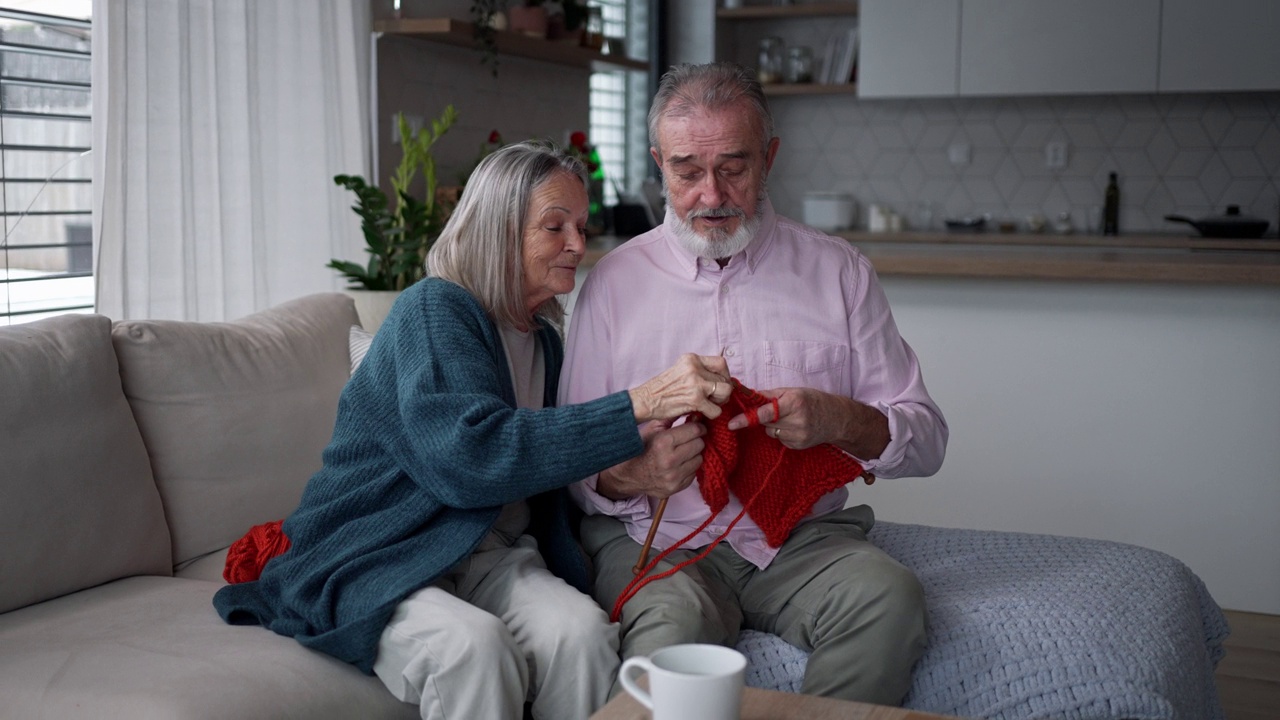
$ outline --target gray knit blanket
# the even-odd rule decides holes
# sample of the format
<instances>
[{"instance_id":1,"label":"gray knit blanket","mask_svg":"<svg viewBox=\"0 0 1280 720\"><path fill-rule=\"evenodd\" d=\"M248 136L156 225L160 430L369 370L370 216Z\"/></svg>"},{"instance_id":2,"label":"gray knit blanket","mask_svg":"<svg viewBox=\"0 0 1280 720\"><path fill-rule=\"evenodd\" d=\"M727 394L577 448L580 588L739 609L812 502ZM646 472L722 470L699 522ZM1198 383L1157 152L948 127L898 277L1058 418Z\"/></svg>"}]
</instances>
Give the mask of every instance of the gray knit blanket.
<instances>
[{"instance_id":1,"label":"gray knit blanket","mask_svg":"<svg viewBox=\"0 0 1280 720\"><path fill-rule=\"evenodd\" d=\"M918 575L927 599L929 645L914 669L912 686L903 707L936 713L1001 720L1058 718L1076 720L1220 720L1223 716L1214 681L1214 668L1224 654L1223 643L1229 632L1225 617L1201 581L1187 566L1169 555L1133 545L1080 538L877 522L869 539ZM749 657L747 685L799 692L807 655L774 635L744 630L737 647Z\"/></svg>"}]
</instances>

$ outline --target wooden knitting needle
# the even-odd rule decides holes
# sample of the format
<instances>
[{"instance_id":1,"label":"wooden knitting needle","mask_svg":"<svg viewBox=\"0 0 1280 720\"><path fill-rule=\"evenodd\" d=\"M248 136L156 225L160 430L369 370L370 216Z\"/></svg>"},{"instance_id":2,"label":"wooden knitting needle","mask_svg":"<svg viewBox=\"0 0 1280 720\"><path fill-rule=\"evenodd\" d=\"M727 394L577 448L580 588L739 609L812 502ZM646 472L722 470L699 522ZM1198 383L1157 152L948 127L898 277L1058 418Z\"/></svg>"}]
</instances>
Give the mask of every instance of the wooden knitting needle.
<instances>
[{"instance_id":1,"label":"wooden knitting needle","mask_svg":"<svg viewBox=\"0 0 1280 720\"><path fill-rule=\"evenodd\" d=\"M667 504L668 498L664 496L659 502L655 510L645 542L642 546L638 560L636 564L633 568L633 574L638 576L643 573L654 538Z\"/></svg>"},{"instance_id":2,"label":"wooden knitting needle","mask_svg":"<svg viewBox=\"0 0 1280 720\"><path fill-rule=\"evenodd\" d=\"M638 576L643 573L656 532L666 508L668 498L664 497L660 501L654 512L650 528L636 564L633 568L633 574ZM731 379L726 380L732 386L737 382ZM721 357L725 352L726 348L721 350Z\"/></svg>"}]
</instances>

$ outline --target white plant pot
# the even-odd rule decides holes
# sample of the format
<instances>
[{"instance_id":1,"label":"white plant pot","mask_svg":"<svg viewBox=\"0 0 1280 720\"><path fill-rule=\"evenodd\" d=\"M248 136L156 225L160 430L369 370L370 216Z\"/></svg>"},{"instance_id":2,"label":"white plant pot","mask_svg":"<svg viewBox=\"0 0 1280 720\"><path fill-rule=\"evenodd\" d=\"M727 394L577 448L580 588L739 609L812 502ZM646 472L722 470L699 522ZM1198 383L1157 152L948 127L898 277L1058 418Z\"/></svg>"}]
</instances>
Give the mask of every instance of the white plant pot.
<instances>
[{"instance_id":1,"label":"white plant pot","mask_svg":"<svg viewBox=\"0 0 1280 720\"><path fill-rule=\"evenodd\" d=\"M343 292L353 298L362 327L371 334L376 333L401 291L381 291L358 289L344 289Z\"/></svg>"}]
</instances>

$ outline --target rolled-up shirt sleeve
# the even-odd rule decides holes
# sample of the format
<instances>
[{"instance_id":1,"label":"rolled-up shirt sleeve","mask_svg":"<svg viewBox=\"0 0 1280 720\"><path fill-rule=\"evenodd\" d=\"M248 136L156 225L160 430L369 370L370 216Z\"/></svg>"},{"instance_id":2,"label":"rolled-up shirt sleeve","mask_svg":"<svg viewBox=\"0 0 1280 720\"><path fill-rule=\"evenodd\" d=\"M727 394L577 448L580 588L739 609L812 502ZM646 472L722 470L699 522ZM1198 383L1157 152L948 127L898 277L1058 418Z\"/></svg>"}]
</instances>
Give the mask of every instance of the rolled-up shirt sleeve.
<instances>
[{"instance_id":1,"label":"rolled-up shirt sleeve","mask_svg":"<svg viewBox=\"0 0 1280 720\"><path fill-rule=\"evenodd\" d=\"M917 356L900 335L882 287L869 259L859 254L852 267L853 277L844 284L849 315L849 339L856 361L850 364L850 383L855 399L883 413L888 419L890 441L877 459L860 459L866 470L880 477L891 478L907 476L923 477L935 474L942 465L949 432L942 413L927 391Z\"/></svg>"},{"instance_id":2,"label":"rolled-up shirt sleeve","mask_svg":"<svg viewBox=\"0 0 1280 720\"><path fill-rule=\"evenodd\" d=\"M589 515L604 514L628 521L644 519L652 515L646 497L638 496L619 501L613 501L597 492L596 487L598 476L594 474L570 486L569 491L575 502Z\"/></svg>"}]
</instances>

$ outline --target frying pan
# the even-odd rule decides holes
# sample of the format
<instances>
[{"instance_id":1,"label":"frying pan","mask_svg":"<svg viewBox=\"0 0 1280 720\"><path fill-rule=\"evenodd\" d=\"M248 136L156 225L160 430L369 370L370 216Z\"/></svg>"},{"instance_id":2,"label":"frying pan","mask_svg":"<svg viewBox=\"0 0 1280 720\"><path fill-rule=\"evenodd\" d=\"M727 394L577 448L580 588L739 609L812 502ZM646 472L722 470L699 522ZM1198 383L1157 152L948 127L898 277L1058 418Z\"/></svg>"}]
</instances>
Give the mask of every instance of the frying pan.
<instances>
[{"instance_id":1,"label":"frying pan","mask_svg":"<svg viewBox=\"0 0 1280 720\"><path fill-rule=\"evenodd\" d=\"M1165 220L1190 224L1204 237L1217 238L1260 238L1269 227L1269 221L1262 219L1241 215L1237 205L1231 205L1227 207L1225 215L1204 217L1199 219L1193 219L1180 215L1166 215Z\"/></svg>"}]
</instances>

